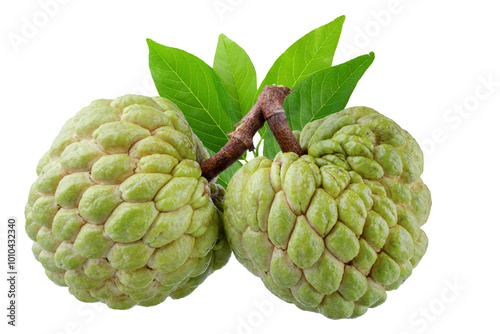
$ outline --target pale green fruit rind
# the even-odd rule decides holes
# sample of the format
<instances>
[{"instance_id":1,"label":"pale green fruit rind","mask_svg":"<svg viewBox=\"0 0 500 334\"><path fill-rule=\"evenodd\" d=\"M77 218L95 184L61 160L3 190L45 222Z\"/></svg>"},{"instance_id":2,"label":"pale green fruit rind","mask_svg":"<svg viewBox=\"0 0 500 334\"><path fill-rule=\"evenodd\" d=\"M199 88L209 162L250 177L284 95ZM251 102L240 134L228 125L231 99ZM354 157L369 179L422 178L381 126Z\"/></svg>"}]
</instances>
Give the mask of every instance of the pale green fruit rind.
<instances>
[{"instance_id":1,"label":"pale green fruit rind","mask_svg":"<svg viewBox=\"0 0 500 334\"><path fill-rule=\"evenodd\" d=\"M83 194L81 201L80 199L78 210L81 217L87 221L96 224L100 224L104 223L113 210L122 202L121 195L117 186L103 185L94 185L86 190Z\"/></svg>"},{"instance_id":2,"label":"pale green fruit rind","mask_svg":"<svg viewBox=\"0 0 500 334\"><path fill-rule=\"evenodd\" d=\"M61 272L64 270L57 266L57 265L54 258L54 253L48 252L44 250L43 250L39 253L38 258L38 260L47 271L54 272Z\"/></svg>"},{"instance_id":3,"label":"pale green fruit rind","mask_svg":"<svg viewBox=\"0 0 500 334\"><path fill-rule=\"evenodd\" d=\"M276 245L284 249L287 245L295 224L296 217L288 205L284 191L281 191L277 193L270 209L268 221L268 234L271 241Z\"/></svg>"},{"instance_id":4,"label":"pale green fruit rind","mask_svg":"<svg viewBox=\"0 0 500 334\"><path fill-rule=\"evenodd\" d=\"M374 265L371 271L371 275L375 281L381 284L385 285L389 285L396 281L400 274L400 268L396 261L393 260L390 256L383 252L381 252L378 256L377 260Z\"/></svg>"},{"instance_id":5,"label":"pale green fruit rind","mask_svg":"<svg viewBox=\"0 0 500 334\"><path fill-rule=\"evenodd\" d=\"M136 166L134 161L131 157L126 154L116 154L112 155L107 155L102 157L93 164L91 172L91 176L94 181L103 184L119 184L127 178L133 174L133 171Z\"/></svg>"},{"instance_id":6,"label":"pale green fruit rind","mask_svg":"<svg viewBox=\"0 0 500 334\"><path fill-rule=\"evenodd\" d=\"M65 124L49 150L42 158L37 167L38 178L31 187L26 208L26 232L34 242L31 252L44 268L48 278L58 285L70 287L70 293L83 302L105 302L110 308L127 309L135 305L148 306L157 305L169 297L180 298L189 294L213 272L221 268L228 262L231 251L224 237L219 212L210 195L216 194L219 207L225 191L202 177L200 163L209 158L208 152L192 131L180 109L170 101L161 97L152 98L136 95L126 95L113 100L97 100L81 110Z\"/></svg>"},{"instance_id":7,"label":"pale green fruit rind","mask_svg":"<svg viewBox=\"0 0 500 334\"><path fill-rule=\"evenodd\" d=\"M210 250L214 248L218 238L218 234L219 230L217 225L215 223L218 218L216 214L209 217L214 221L208 227L206 231L200 236L195 238L195 243L191 252L190 256L195 257L203 257L207 255Z\"/></svg>"},{"instance_id":8,"label":"pale green fruit rind","mask_svg":"<svg viewBox=\"0 0 500 334\"><path fill-rule=\"evenodd\" d=\"M112 240L106 235L104 231L104 227L100 225L87 224L82 227L74 243L74 247L77 252L81 255L87 258L98 258L104 255L114 244Z\"/></svg>"},{"instance_id":9,"label":"pale green fruit rind","mask_svg":"<svg viewBox=\"0 0 500 334\"><path fill-rule=\"evenodd\" d=\"M144 202L153 200L156 194L172 177L168 174L154 173L141 173L139 174L135 174L126 179L120 186L120 190L122 194L122 198L126 201L131 202Z\"/></svg>"},{"instance_id":10,"label":"pale green fruit rind","mask_svg":"<svg viewBox=\"0 0 500 334\"><path fill-rule=\"evenodd\" d=\"M304 216L298 217L296 225L289 242L287 250L291 260L299 267L304 269L312 266L321 256L325 247L323 239L314 232Z\"/></svg>"},{"instance_id":11,"label":"pale green fruit rind","mask_svg":"<svg viewBox=\"0 0 500 334\"><path fill-rule=\"evenodd\" d=\"M413 257L414 251L414 242L410 234L401 225L397 225L390 229L388 237L385 245L384 246L384 251L400 264L402 264L408 261Z\"/></svg>"},{"instance_id":12,"label":"pale green fruit rind","mask_svg":"<svg viewBox=\"0 0 500 334\"><path fill-rule=\"evenodd\" d=\"M64 278L67 285L72 288L82 290L89 290L97 287L101 285L102 280L96 279L91 278L86 275L83 270L74 270L66 271Z\"/></svg>"},{"instance_id":13,"label":"pale green fruit rind","mask_svg":"<svg viewBox=\"0 0 500 334\"><path fill-rule=\"evenodd\" d=\"M45 194L53 194L56 190L59 183L65 175L65 173L61 166L55 162L52 162L43 169L37 181L37 188L38 192Z\"/></svg>"},{"instance_id":14,"label":"pale green fruit rind","mask_svg":"<svg viewBox=\"0 0 500 334\"><path fill-rule=\"evenodd\" d=\"M357 106L306 124L302 132L294 133L306 155L299 156L294 153L278 153L273 161L262 157L254 159L237 171L229 184L223 208L223 221L227 239L238 260L251 272L260 277L269 290L283 300L296 304L300 309L320 313L331 319L355 318L365 314L368 309L383 304L387 297L386 291L397 289L409 277L427 249L428 240L421 228L428 219L431 205L430 192L420 178L423 170L423 154L415 140L391 120L369 108Z\"/></svg>"},{"instance_id":15,"label":"pale green fruit rind","mask_svg":"<svg viewBox=\"0 0 500 334\"><path fill-rule=\"evenodd\" d=\"M367 307L372 307L375 303L386 295L386 294L385 290L383 286L375 282L372 278L368 278L367 281L367 289L363 296L357 300L357 304Z\"/></svg>"},{"instance_id":16,"label":"pale green fruit rind","mask_svg":"<svg viewBox=\"0 0 500 334\"><path fill-rule=\"evenodd\" d=\"M157 173L168 174L166 175L168 178L168 175L179 162L179 160L174 157L170 155L162 154L151 154L141 158L138 164L138 168L141 172L146 173Z\"/></svg>"},{"instance_id":17,"label":"pale green fruit rind","mask_svg":"<svg viewBox=\"0 0 500 334\"><path fill-rule=\"evenodd\" d=\"M345 225L339 222L332 231L325 239L326 246L337 258L345 263L350 261L358 254L359 250L359 242L355 234Z\"/></svg>"},{"instance_id":18,"label":"pale green fruit rind","mask_svg":"<svg viewBox=\"0 0 500 334\"><path fill-rule=\"evenodd\" d=\"M55 216L52 226L52 230L55 236L61 240L68 241L74 241L80 230L82 226L86 223L84 219L79 215L77 210L70 210L60 209Z\"/></svg>"},{"instance_id":19,"label":"pale green fruit rind","mask_svg":"<svg viewBox=\"0 0 500 334\"><path fill-rule=\"evenodd\" d=\"M154 136L171 145L172 145L183 159L196 160L196 155L195 146L192 142L187 136L180 132L168 127L162 127L156 132Z\"/></svg>"},{"instance_id":20,"label":"pale green fruit rind","mask_svg":"<svg viewBox=\"0 0 500 334\"><path fill-rule=\"evenodd\" d=\"M122 203L117 207L106 221L104 225L107 236L113 240L113 241L126 243L136 241L142 238L158 215L154 202L147 202L145 203Z\"/></svg>"},{"instance_id":21,"label":"pale green fruit rind","mask_svg":"<svg viewBox=\"0 0 500 334\"><path fill-rule=\"evenodd\" d=\"M61 166L67 173L88 172L92 169L91 168L98 159L105 154L98 146L92 143L86 142L75 142L66 147L61 156Z\"/></svg>"},{"instance_id":22,"label":"pale green fruit rind","mask_svg":"<svg viewBox=\"0 0 500 334\"><path fill-rule=\"evenodd\" d=\"M357 193L349 189L342 193L339 197L338 201L339 211L339 219L352 231L358 236L362 233L365 220L366 219L367 211L364 204L362 200Z\"/></svg>"},{"instance_id":23,"label":"pale green fruit rind","mask_svg":"<svg viewBox=\"0 0 500 334\"><path fill-rule=\"evenodd\" d=\"M64 282L64 277L65 271L59 272L51 272L46 270L45 273L48 278L54 283L59 286L63 287L67 287L67 285L65 281Z\"/></svg>"},{"instance_id":24,"label":"pale green fruit rind","mask_svg":"<svg viewBox=\"0 0 500 334\"><path fill-rule=\"evenodd\" d=\"M54 197L50 196L43 196L38 199L34 204L32 208L32 213L31 211L33 221L37 223L38 225L47 227L51 227L54 218L58 210Z\"/></svg>"},{"instance_id":25,"label":"pale green fruit rind","mask_svg":"<svg viewBox=\"0 0 500 334\"><path fill-rule=\"evenodd\" d=\"M258 231L254 231L249 227L242 235L242 245L247 256L254 264L260 270L265 271L269 271L271 262L273 248L273 244L269 240L266 234L262 232Z\"/></svg>"},{"instance_id":26,"label":"pale green fruit rind","mask_svg":"<svg viewBox=\"0 0 500 334\"><path fill-rule=\"evenodd\" d=\"M107 279L113 276L117 269L112 266L107 259L103 258L97 259L89 259L84 265L84 271L86 275L92 278L101 279Z\"/></svg>"},{"instance_id":27,"label":"pale green fruit rind","mask_svg":"<svg viewBox=\"0 0 500 334\"><path fill-rule=\"evenodd\" d=\"M260 230L265 232L267 229L266 218L269 214L271 204L274 196L274 192L270 182L270 168L262 168L255 172L246 184L244 191L244 205L246 216L246 220L252 229L256 231Z\"/></svg>"},{"instance_id":28,"label":"pale green fruit rind","mask_svg":"<svg viewBox=\"0 0 500 334\"><path fill-rule=\"evenodd\" d=\"M292 164L288 169L282 186L287 198L289 204L292 211L297 215L305 214L315 190L315 180L311 170L305 162L297 161Z\"/></svg>"},{"instance_id":29,"label":"pale green fruit rind","mask_svg":"<svg viewBox=\"0 0 500 334\"><path fill-rule=\"evenodd\" d=\"M155 200L157 208L162 211L173 211L188 203L198 183L197 179L190 177L176 177L171 180L159 191L154 200Z\"/></svg>"},{"instance_id":30,"label":"pale green fruit rind","mask_svg":"<svg viewBox=\"0 0 500 334\"><path fill-rule=\"evenodd\" d=\"M96 141L103 149L103 150L109 154L125 153L129 150L133 143L145 138L150 135L149 131L135 124L125 121L118 121L116 122L106 123L101 126L94 132L93 136Z\"/></svg>"},{"instance_id":31,"label":"pale green fruit rind","mask_svg":"<svg viewBox=\"0 0 500 334\"><path fill-rule=\"evenodd\" d=\"M315 289L324 294L328 295L338 290L341 283L344 270L344 264L328 252L324 252L321 258L311 267L304 270L304 274L307 280Z\"/></svg>"},{"instance_id":32,"label":"pale green fruit rind","mask_svg":"<svg viewBox=\"0 0 500 334\"><path fill-rule=\"evenodd\" d=\"M173 146L166 142L156 137L151 136L143 139L133 144L129 151L130 156L136 159L142 159L151 155L170 156L178 160L182 160L183 159ZM161 161L157 162L161 164Z\"/></svg>"},{"instance_id":33,"label":"pale green fruit rind","mask_svg":"<svg viewBox=\"0 0 500 334\"><path fill-rule=\"evenodd\" d=\"M337 221L338 217L337 205L334 199L327 194L323 189L317 189L315 193L312 198L311 203L307 211L306 216L308 221L314 229L321 237L325 237L331 230L334 226Z\"/></svg>"},{"instance_id":34,"label":"pale green fruit rind","mask_svg":"<svg viewBox=\"0 0 500 334\"><path fill-rule=\"evenodd\" d=\"M270 274L275 283L281 287L286 288L290 288L297 284L300 279L302 274L299 268L294 264L285 251L279 249L275 249L272 258L270 266Z\"/></svg>"},{"instance_id":35,"label":"pale green fruit rind","mask_svg":"<svg viewBox=\"0 0 500 334\"><path fill-rule=\"evenodd\" d=\"M158 215L153 223L144 236L143 241L153 247L161 247L179 238L187 230L190 225L193 214L193 210L190 206L186 205L172 212L162 213Z\"/></svg>"},{"instance_id":36,"label":"pale green fruit rind","mask_svg":"<svg viewBox=\"0 0 500 334\"><path fill-rule=\"evenodd\" d=\"M66 242L62 242L59 246L55 252L54 259L58 267L67 270L74 270L80 268L83 264L87 262L88 259L78 253L74 248L72 243Z\"/></svg>"},{"instance_id":37,"label":"pale green fruit rind","mask_svg":"<svg viewBox=\"0 0 500 334\"><path fill-rule=\"evenodd\" d=\"M57 204L63 207L68 208L76 208L79 201L84 191L92 185L94 185L90 178L90 174L86 173L76 173L67 176L63 178L59 184L57 189L55 193L55 199Z\"/></svg>"},{"instance_id":38,"label":"pale green fruit rind","mask_svg":"<svg viewBox=\"0 0 500 334\"><path fill-rule=\"evenodd\" d=\"M352 301L356 301L362 296L363 296L367 289L367 281L365 276L355 268L351 266L346 266L343 279L338 291L346 299Z\"/></svg>"},{"instance_id":39,"label":"pale green fruit rind","mask_svg":"<svg viewBox=\"0 0 500 334\"><path fill-rule=\"evenodd\" d=\"M349 318L352 314L354 310L354 302L349 301L342 297L337 291L325 297L321 305L319 306L318 311L322 314L328 318L332 319L336 319Z\"/></svg>"},{"instance_id":40,"label":"pale green fruit rind","mask_svg":"<svg viewBox=\"0 0 500 334\"><path fill-rule=\"evenodd\" d=\"M48 252L55 252L61 242L61 240L57 239L50 229L46 227L42 227L39 231L37 237L37 242L42 249L47 251Z\"/></svg>"},{"instance_id":41,"label":"pale green fruit rind","mask_svg":"<svg viewBox=\"0 0 500 334\"><path fill-rule=\"evenodd\" d=\"M77 289L70 287L69 290L69 292L79 300L83 302L90 303L97 302L100 300L99 299L92 296L88 291L84 290Z\"/></svg>"},{"instance_id":42,"label":"pale green fruit rind","mask_svg":"<svg viewBox=\"0 0 500 334\"><path fill-rule=\"evenodd\" d=\"M358 240L360 247L357 256L353 259L352 264L361 272L366 276L368 275L371 269L377 258L377 254L373 248L362 238Z\"/></svg>"},{"instance_id":43,"label":"pale green fruit rind","mask_svg":"<svg viewBox=\"0 0 500 334\"><path fill-rule=\"evenodd\" d=\"M318 306L321 302L324 296L313 288L304 278L293 286L290 290L295 299L301 304L309 308L313 308Z\"/></svg>"},{"instance_id":44,"label":"pale green fruit rind","mask_svg":"<svg viewBox=\"0 0 500 334\"><path fill-rule=\"evenodd\" d=\"M147 267L143 267L132 271L125 271L121 270L116 274L121 283L127 286L134 287L144 287L150 284L155 279L157 272Z\"/></svg>"},{"instance_id":45,"label":"pale green fruit rind","mask_svg":"<svg viewBox=\"0 0 500 334\"><path fill-rule=\"evenodd\" d=\"M195 238L188 236L183 235L183 236L172 242L162 247L155 250L153 254L149 260L148 265L152 268L157 270L160 272L168 273L177 269L186 261L194 247Z\"/></svg>"}]
</instances>

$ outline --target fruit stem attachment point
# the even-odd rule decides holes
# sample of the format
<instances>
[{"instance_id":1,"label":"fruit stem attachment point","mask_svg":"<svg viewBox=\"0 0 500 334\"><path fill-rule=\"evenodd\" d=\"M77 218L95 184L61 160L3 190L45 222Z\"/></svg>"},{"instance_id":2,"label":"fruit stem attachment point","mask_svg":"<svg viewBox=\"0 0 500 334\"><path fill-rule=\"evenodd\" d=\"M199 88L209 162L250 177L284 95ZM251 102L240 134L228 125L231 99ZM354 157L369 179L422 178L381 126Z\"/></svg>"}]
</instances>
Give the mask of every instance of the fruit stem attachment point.
<instances>
[{"instance_id":1,"label":"fruit stem attachment point","mask_svg":"<svg viewBox=\"0 0 500 334\"><path fill-rule=\"evenodd\" d=\"M265 90L268 88L283 88L275 93L285 94L278 99L266 98L264 96L262 111L264 118L267 122L271 131L272 132L280 147L282 152L293 152L299 155L299 156L304 154L287 121L285 111L282 106L285 98L291 91L288 87L280 86L266 86L260 95L274 93L274 91Z\"/></svg>"},{"instance_id":2,"label":"fruit stem attachment point","mask_svg":"<svg viewBox=\"0 0 500 334\"><path fill-rule=\"evenodd\" d=\"M253 138L255 134L267 121L274 136L278 142L283 152L294 152L302 156L303 153L287 122L284 110L282 106L285 99L292 91L286 86L273 86L264 87L255 104L250 110L234 127L234 131L229 133L230 138L226 145L217 153L210 158L202 162L201 167L203 176L209 181L215 178L239 159L247 150L252 151L255 149L253 143Z\"/></svg>"}]
</instances>

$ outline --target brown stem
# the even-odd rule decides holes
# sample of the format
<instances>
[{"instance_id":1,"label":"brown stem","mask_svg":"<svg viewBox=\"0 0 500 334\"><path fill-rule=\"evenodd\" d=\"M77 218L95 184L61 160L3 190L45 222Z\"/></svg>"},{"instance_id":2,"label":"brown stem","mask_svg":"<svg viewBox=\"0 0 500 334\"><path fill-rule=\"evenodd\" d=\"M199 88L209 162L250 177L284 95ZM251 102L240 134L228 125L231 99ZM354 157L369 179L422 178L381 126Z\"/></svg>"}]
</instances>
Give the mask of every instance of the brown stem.
<instances>
[{"instance_id":1,"label":"brown stem","mask_svg":"<svg viewBox=\"0 0 500 334\"><path fill-rule=\"evenodd\" d=\"M210 158L202 162L201 167L203 177L210 181L216 177L235 162L248 150L254 151L253 138L256 132L262 128L266 119L283 152L294 152L300 155L303 154L287 122L282 105L286 97L291 91L288 87L280 86L265 86L256 103L244 117L235 126L233 131L229 133L230 137L229 141L220 151Z\"/></svg>"},{"instance_id":2,"label":"brown stem","mask_svg":"<svg viewBox=\"0 0 500 334\"><path fill-rule=\"evenodd\" d=\"M280 147L282 152L294 152L300 155L304 154L289 125L282 105L284 100L291 90L287 88L287 92L280 104L277 100L265 99L265 104L262 110L263 115ZM269 88L273 86L265 86Z\"/></svg>"}]
</instances>

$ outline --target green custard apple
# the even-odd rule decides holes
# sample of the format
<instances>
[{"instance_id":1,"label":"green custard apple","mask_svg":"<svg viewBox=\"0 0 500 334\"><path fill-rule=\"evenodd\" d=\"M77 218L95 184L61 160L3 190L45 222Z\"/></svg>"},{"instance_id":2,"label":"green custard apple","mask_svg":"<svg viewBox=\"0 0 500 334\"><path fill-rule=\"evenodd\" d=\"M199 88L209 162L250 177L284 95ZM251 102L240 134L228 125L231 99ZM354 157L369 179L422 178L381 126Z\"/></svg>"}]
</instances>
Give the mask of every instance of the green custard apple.
<instances>
[{"instance_id":1,"label":"green custard apple","mask_svg":"<svg viewBox=\"0 0 500 334\"><path fill-rule=\"evenodd\" d=\"M33 253L44 268L47 276L57 285L69 287L69 292L83 302L103 302L113 309L127 309L135 305L150 306L163 302L167 297L181 298L189 294L213 272L226 264L231 253L224 237L218 210L211 198L211 189L220 193L220 189L201 176L200 163L209 157L201 142L193 133L182 113L176 105L164 98L127 95L113 100L97 100L81 110L65 124L49 150L42 158L37 168L38 178L31 189L26 210L26 232L33 241Z\"/></svg>"},{"instance_id":2,"label":"green custard apple","mask_svg":"<svg viewBox=\"0 0 500 334\"><path fill-rule=\"evenodd\" d=\"M296 153L278 153L273 161L259 156L242 167L232 178L225 195L223 220L227 238L236 258L250 271L261 278L268 289L283 300L296 304L301 309L320 313L331 319L354 318L383 303L387 299L386 291L397 289L410 275L426 251L428 240L421 227L427 221L431 206L431 194L420 178L423 170L423 154L416 141L393 121L372 109L363 106L344 110L307 124L301 133L295 133L305 154L299 157Z\"/></svg>"}]
</instances>

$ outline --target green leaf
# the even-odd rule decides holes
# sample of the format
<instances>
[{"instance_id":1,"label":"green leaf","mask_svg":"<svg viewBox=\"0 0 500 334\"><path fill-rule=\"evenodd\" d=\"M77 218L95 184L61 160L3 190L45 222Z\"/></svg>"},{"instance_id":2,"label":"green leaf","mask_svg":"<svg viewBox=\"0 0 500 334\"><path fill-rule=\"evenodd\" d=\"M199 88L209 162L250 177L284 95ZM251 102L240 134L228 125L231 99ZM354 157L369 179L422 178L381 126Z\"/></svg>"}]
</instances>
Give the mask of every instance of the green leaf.
<instances>
[{"instance_id":1,"label":"green leaf","mask_svg":"<svg viewBox=\"0 0 500 334\"><path fill-rule=\"evenodd\" d=\"M219 38L214 61L213 68L221 80L222 84L229 96L232 105L239 119L241 119L250 109L256 101L257 81L256 71L252 62L247 53L237 44L222 33Z\"/></svg>"},{"instance_id":2,"label":"green leaf","mask_svg":"<svg viewBox=\"0 0 500 334\"><path fill-rule=\"evenodd\" d=\"M343 110L346 106L352 93L358 82L365 72L373 62L375 57L374 53L370 53L333 67L320 71L304 80L293 88L293 92L286 98L283 105L287 118L289 124L292 130L302 130L307 123L334 113ZM280 150L279 146L269 129L264 136L264 156L271 158L275 156Z\"/></svg>"},{"instance_id":3,"label":"green leaf","mask_svg":"<svg viewBox=\"0 0 500 334\"><path fill-rule=\"evenodd\" d=\"M275 156L281 149L273 134L269 128L268 128L264 135L264 139L263 156L272 159L274 159Z\"/></svg>"},{"instance_id":4,"label":"green leaf","mask_svg":"<svg viewBox=\"0 0 500 334\"><path fill-rule=\"evenodd\" d=\"M234 163L228 168L220 174L219 175L216 183L221 185L222 186L226 189L232 177L241 166L242 168L243 164L239 161L237 161ZM216 153L215 152L209 149L207 149L211 157L212 156Z\"/></svg>"},{"instance_id":5,"label":"green leaf","mask_svg":"<svg viewBox=\"0 0 500 334\"><path fill-rule=\"evenodd\" d=\"M290 126L292 130L301 130L307 123L326 116L344 109L348 102L350 97L358 82L369 67L373 63L375 56L373 52L372 53L360 56L344 63L321 71L299 83L297 86L293 87L294 91L287 97L283 105Z\"/></svg>"},{"instance_id":6,"label":"green leaf","mask_svg":"<svg viewBox=\"0 0 500 334\"><path fill-rule=\"evenodd\" d=\"M343 24L345 20L345 16L341 16L333 21L310 32L298 40L285 51L275 62L267 74L260 86L258 92L259 94L265 85L270 85L274 84L292 87L313 73L331 66L340 36Z\"/></svg>"},{"instance_id":7,"label":"green leaf","mask_svg":"<svg viewBox=\"0 0 500 334\"><path fill-rule=\"evenodd\" d=\"M344 22L346 16L340 16L333 21L314 30L305 35L289 47L275 62L267 74L260 86L257 94L260 94L264 86L273 84L282 85L289 87L293 87L312 74L324 69L331 67ZM267 157L272 157L279 151L279 147L270 133L270 128L266 125L258 131L264 139L264 145L263 154ZM267 138L271 139L266 141Z\"/></svg>"},{"instance_id":8,"label":"green leaf","mask_svg":"<svg viewBox=\"0 0 500 334\"><path fill-rule=\"evenodd\" d=\"M183 112L193 131L208 149L217 152L225 145L229 138L227 133L233 131L233 125L239 120L219 78L213 69L199 58L183 50L164 46L149 39L147 41L149 48L149 64L152 76L160 96L167 98L176 103Z\"/></svg>"}]
</instances>

